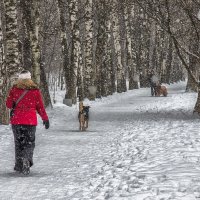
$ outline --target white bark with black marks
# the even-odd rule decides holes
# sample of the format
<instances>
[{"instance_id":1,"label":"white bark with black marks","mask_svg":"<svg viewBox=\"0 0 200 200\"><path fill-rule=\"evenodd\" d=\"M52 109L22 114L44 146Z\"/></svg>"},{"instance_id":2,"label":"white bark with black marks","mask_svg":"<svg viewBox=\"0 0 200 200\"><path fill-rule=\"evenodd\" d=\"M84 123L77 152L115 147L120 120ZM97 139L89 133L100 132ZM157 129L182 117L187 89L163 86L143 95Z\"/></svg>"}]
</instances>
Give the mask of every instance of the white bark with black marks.
<instances>
[{"instance_id":1,"label":"white bark with black marks","mask_svg":"<svg viewBox=\"0 0 200 200\"><path fill-rule=\"evenodd\" d=\"M28 39L30 43L30 46L32 58L32 70L31 68L33 80L39 85L40 85L40 53L39 34L39 23L40 17L39 13L40 1L38 0L21 0L21 4L23 13L23 16L25 24L25 30L27 31ZM25 68L29 68L28 66Z\"/></svg>"},{"instance_id":2,"label":"white bark with black marks","mask_svg":"<svg viewBox=\"0 0 200 200\"><path fill-rule=\"evenodd\" d=\"M5 59L4 50L3 35L2 27L3 29L2 25L1 14L0 16L0 71L1 69L0 74L0 78L2 76L3 64L3 63Z\"/></svg>"},{"instance_id":3,"label":"white bark with black marks","mask_svg":"<svg viewBox=\"0 0 200 200\"><path fill-rule=\"evenodd\" d=\"M125 7L125 19L126 31L127 49L127 62L128 66L129 84L129 88L130 90L134 89L138 89L138 82L134 80L136 80L137 73L136 75L136 64L133 57L134 56L133 51L133 45L135 45L131 42L133 41L131 35L132 32L131 27L131 22L130 24L131 19L129 18L134 18L134 5L129 5L127 1Z\"/></svg>"},{"instance_id":4,"label":"white bark with black marks","mask_svg":"<svg viewBox=\"0 0 200 200\"><path fill-rule=\"evenodd\" d=\"M11 86L11 77L17 72L21 69L19 65L19 55L18 42L17 13L16 4L17 4L16 0L4 0L5 16L5 23L6 27L5 32L5 39L6 49L5 62L3 67L5 71L4 72L3 78L2 97L0 103L0 109L2 113L1 112L0 119L0 123L4 124L8 124L9 120L8 110L6 109L5 102L8 92Z\"/></svg>"},{"instance_id":5,"label":"white bark with black marks","mask_svg":"<svg viewBox=\"0 0 200 200\"><path fill-rule=\"evenodd\" d=\"M95 67L93 64L93 0L87 0L85 6L85 26L86 30L85 43L85 66L84 71L85 87L85 91L86 97L90 98L89 95L88 87L90 86L94 86L95 85L96 73L95 75L96 71Z\"/></svg>"},{"instance_id":6,"label":"white bark with black marks","mask_svg":"<svg viewBox=\"0 0 200 200\"><path fill-rule=\"evenodd\" d=\"M19 65L19 58L18 39L17 15L16 6L16 0L4 0L5 11L6 29L6 38L5 36L6 44L6 53L5 60L6 70L9 77L13 75L17 72L18 72L20 68Z\"/></svg>"},{"instance_id":7,"label":"white bark with black marks","mask_svg":"<svg viewBox=\"0 0 200 200\"><path fill-rule=\"evenodd\" d=\"M70 75L71 73L70 79L71 81L68 93L70 99L72 99L72 103L75 104L76 102L76 97L77 97L76 93L77 75L77 71L79 67L79 60L81 52L80 44L79 31L78 20L77 16L78 12L78 0L71 0L70 4L69 5L70 23L72 36L71 39L71 43L72 43L71 47L72 47L70 70ZM80 68L81 70L81 67Z\"/></svg>"},{"instance_id":8,"label":"white bark with black marks","mask_svg":"<svg viewBox=\"0 0 200 200\"><path fill-rule=\"evenodd\" d=\"M117 69L116 73L117 85L117 92L119 93L124 92L124 88L125 72L122 63L122 54L120 40L121 40L120 35L119 18L117 10L113 10L112 15L112 19L113 33L115 49L115 53L117 57ZM114 7L118 7L118 1L116 0L112 3L114 3Z\"/></svg>"}]
</instances>

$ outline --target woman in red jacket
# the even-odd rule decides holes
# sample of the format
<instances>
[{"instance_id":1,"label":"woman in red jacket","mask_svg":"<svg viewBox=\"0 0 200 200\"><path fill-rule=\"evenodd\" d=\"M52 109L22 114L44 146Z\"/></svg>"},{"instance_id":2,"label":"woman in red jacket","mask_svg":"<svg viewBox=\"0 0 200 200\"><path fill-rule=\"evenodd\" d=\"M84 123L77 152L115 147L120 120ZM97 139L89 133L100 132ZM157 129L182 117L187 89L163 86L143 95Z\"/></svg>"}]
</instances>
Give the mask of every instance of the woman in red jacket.
<instances>
[{"instance_id":1,"label":"woman in red jacket","mask_svg":"<svg viewBox=\"0 0 200 200\"><path fill-rule=\"evenodd\" d=\"M11 89L6 101L6 105L10 110L20 97L21 99L17 104L14 109L13 115L11 116L10 123L12 124L12 128L14 136L15 146L15 165L14 170L21 172L26 175L30 173L30 168L33 164L33 153L35 145L35 135L37 123L37 117L36 113L39 113L47 130L49 127L49 122L48 117L46 113L42 99L41 94L38 87L31 79L31 72L25 70L20 73L19 78L15 85Z\"/></svg>"}]
</instances>

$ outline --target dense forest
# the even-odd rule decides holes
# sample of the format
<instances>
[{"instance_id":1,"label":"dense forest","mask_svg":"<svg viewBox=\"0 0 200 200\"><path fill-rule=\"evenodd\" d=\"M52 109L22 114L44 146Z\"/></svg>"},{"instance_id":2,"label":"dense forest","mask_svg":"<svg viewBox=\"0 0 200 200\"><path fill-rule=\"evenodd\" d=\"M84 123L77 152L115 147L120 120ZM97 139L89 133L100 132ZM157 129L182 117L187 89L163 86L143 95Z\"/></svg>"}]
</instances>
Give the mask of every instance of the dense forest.
<instances>
[{"instance_id":1,"label":"dense forest","mask_svg":"<svg viewBox=\"0 0 200 200\"><path fill-rule=\"evenodd\" d=\"M21 70L25 69L31 71L33 79L40 86L46 106L53 106L49 90L58 89L66 91L65 98L67 104L76 104L77 100L81 101L85 98L92 100L110 95L116 92L120 93L130 90L149 87L148 79L148 70L154 70L161 83L171 84L183 80L187 80L186 91L198 92L200 66L199 68L200 22L200 0L85 0L1 0L0 5L0 77L1 81L0 118L0 123L7 124L8 112L5 107L5 99L10 88ZM195 105L194 111L200 113L200 94Z\"/></svg>"}]
</instances>

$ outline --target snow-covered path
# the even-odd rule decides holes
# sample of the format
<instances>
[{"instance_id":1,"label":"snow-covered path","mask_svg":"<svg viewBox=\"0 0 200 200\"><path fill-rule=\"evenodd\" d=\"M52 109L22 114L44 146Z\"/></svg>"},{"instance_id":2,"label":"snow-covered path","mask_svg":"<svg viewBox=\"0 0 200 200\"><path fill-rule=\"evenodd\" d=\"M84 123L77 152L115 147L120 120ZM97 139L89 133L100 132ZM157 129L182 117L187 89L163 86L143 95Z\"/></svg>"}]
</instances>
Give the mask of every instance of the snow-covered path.
<instances>
[{"instance_id":1,"label":"snow-covered path","mask_svg":"<svg viewBox=\"0 0 200 200\"><path fill-rule=\"evenodd\" d=\"M77 120L77 107L69 108L58 103L50 113L51 123L51 128L45 131L42 126L38 126L36 146L34 157L34 166L31 170L30 176L25 177L13 172L13 164L14 156L13 139L11 131L9 127L5 126L0 127L0 199L5 200L21 200L25 199L48 200L60 199L67 200L111 199L136 200L165 200L170 199L191 200L200 198L200 136L199 132L200 126L198 117L192 114L192 110L196 101L196 94L192 93L188 94L184 93L184 83L169 86L169 96L165 98L161 97L149 97L150 89L142 89L128 92L125 94L116 94L111 97L98 102L91 102L90 125L88 132L79 132Z\"/></svg>"}]
</instances>

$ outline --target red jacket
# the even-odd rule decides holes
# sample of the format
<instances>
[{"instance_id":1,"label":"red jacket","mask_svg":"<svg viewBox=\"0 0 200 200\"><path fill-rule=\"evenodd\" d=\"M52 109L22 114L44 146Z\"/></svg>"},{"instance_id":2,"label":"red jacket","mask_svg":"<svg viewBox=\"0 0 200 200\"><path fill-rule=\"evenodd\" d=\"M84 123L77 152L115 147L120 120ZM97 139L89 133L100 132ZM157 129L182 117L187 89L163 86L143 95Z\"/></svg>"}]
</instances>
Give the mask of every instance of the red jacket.
<instances>
[{"instance_id":1,"label":"red jacket","mask_svg":"<svg viewBox=\"0 0 200 200\"><path fill-rule=\"evenodd\" d=\"M30 80L21 80L15 85L13 87L10 91L9 95L7 98L6 102L6 106L10 109L12 108L14 102L18 101L17 100L21 95L24 91L26 88L28 91L25 95L20 101L17 105L14 110L14 115L15 116L11 117L10 123L16 125L37 125L37 117L36 112L38 112L42 119L44 121L48 120L48 117L46 113L42 99L41 93L40 92L36 85Z\"/></svg>"}]
</instances>

